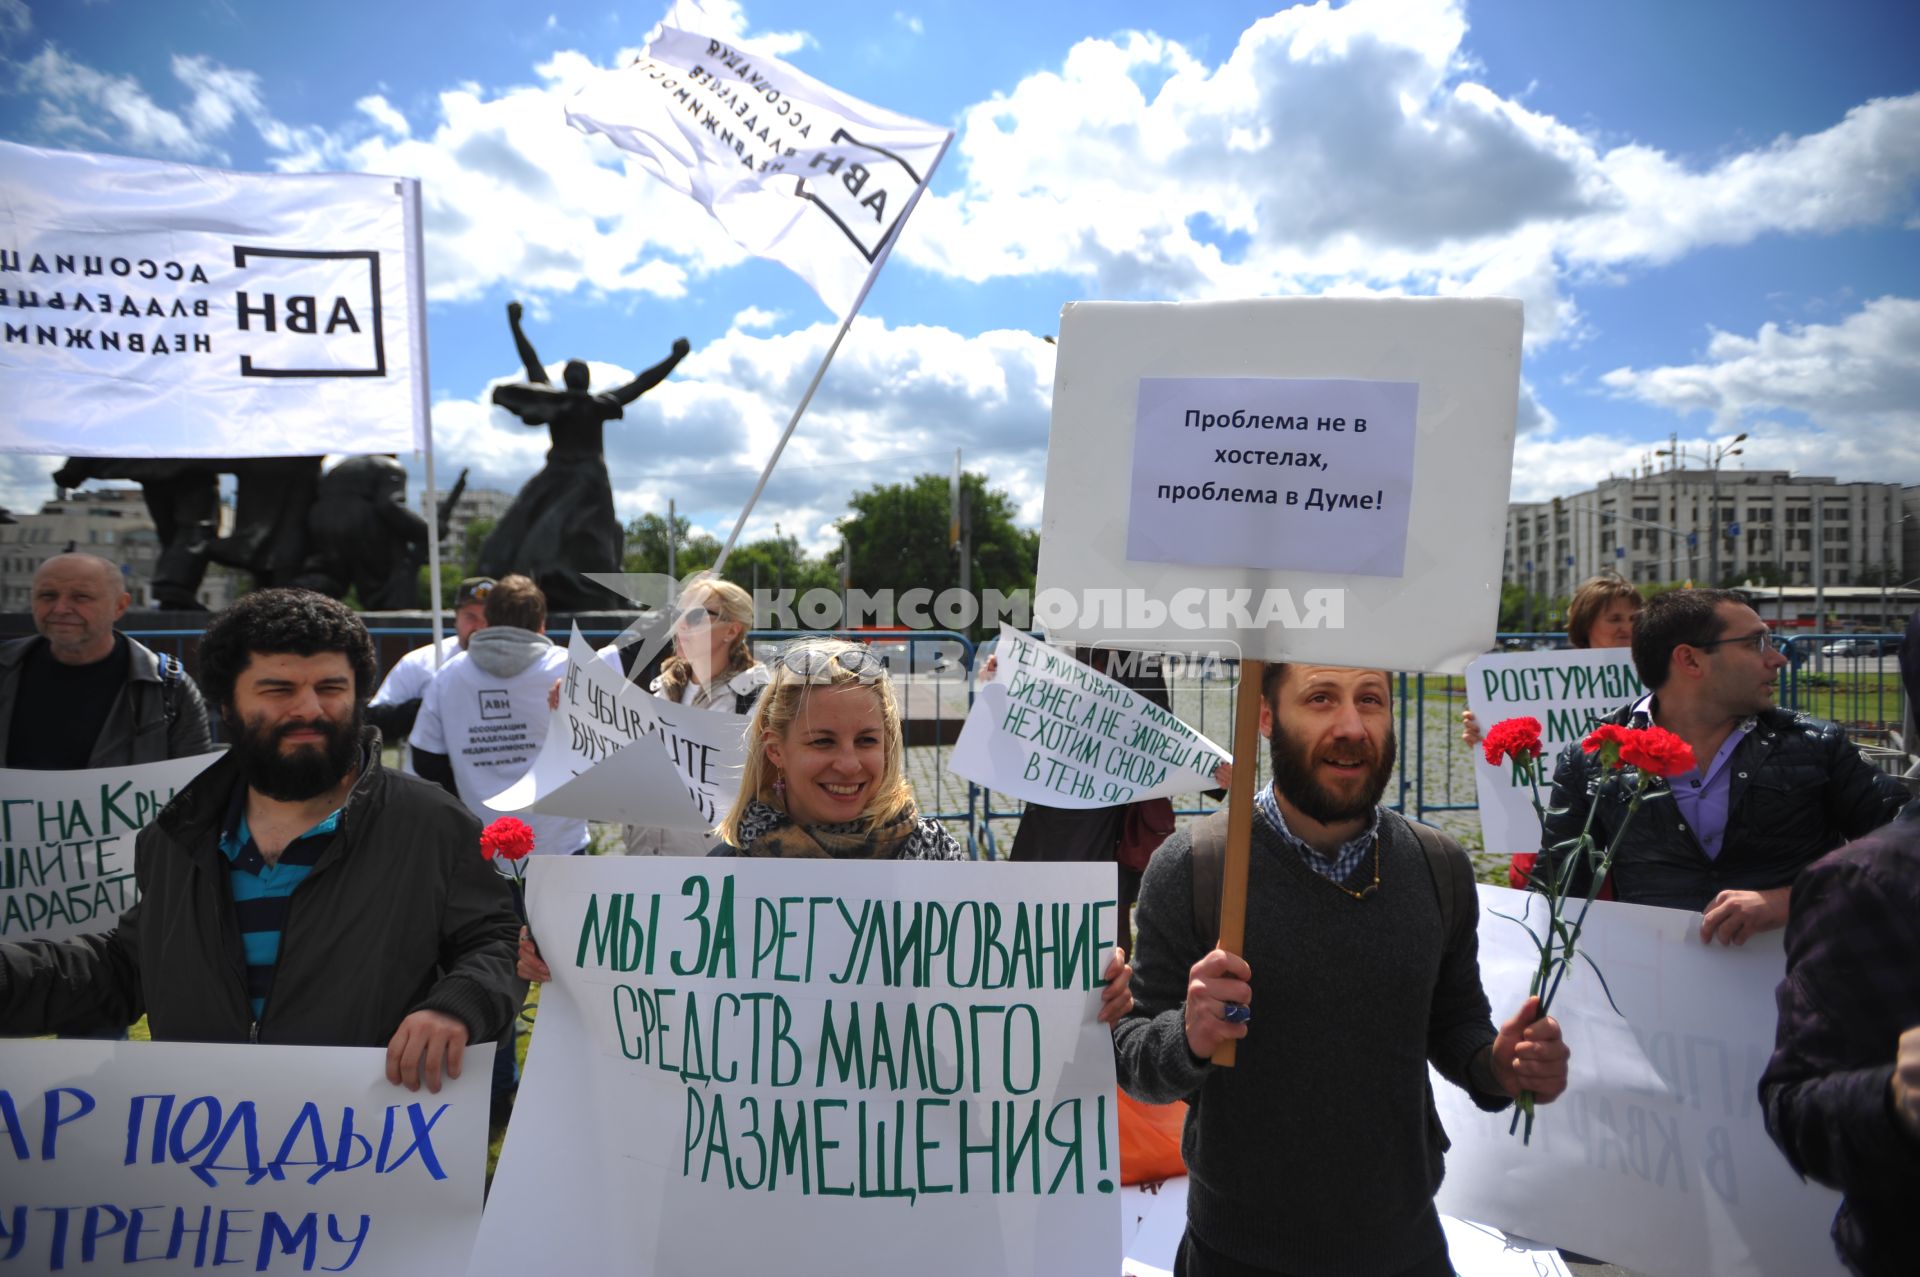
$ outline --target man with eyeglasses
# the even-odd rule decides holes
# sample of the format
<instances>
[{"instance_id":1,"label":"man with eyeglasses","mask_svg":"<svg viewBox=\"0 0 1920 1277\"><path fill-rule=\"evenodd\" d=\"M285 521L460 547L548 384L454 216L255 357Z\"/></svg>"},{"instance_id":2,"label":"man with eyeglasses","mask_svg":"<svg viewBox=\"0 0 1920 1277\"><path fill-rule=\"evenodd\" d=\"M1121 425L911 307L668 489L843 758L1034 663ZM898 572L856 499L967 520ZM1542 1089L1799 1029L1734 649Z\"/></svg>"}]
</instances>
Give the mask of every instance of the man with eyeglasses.
<instances>
[{"instance_id":1,"label":"man with eyeglasses","mask_svg":"<svg viewBox=\"0 0 1920 1277\"><path fill-rule=\"evenodd\" d=\"M1723 590L1683 589L1656 596L1635 620L1632 648L1635 668L1650 692L1606 721L1629 726L1657 725L1680 736L1692 747L1697 769L1669 781L1673 801L1643 804L1613 860L1612 879L1620 901L1700 911L1702 941L1733 945L1787 924L1792 883L1800 870L1834 848L1891 821L1906 797L1899 781L1869 765L1839 726L1773 704L1778 671L1787 664L1763 621L1738 593ZM1554 848L1578 836L1593 811L1591 831L1597 846L1610 846L1626 818L1630 784L1618 775L1602 779L1598 757L1570 745L1558 760L1541 856L1551 878L1568 852ZM1583 894L1590 885L1586 865L1576 866L1574 888Z\"/></svg>"}]
</instances>

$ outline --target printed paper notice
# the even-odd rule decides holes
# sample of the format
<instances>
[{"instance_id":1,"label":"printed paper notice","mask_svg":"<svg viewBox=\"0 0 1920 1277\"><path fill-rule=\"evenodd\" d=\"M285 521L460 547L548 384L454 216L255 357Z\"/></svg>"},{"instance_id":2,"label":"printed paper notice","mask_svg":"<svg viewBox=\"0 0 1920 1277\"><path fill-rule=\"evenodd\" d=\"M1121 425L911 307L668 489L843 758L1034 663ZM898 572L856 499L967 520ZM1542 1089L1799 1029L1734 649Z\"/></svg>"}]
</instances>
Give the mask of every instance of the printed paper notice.
<instances>
[{"instance_id":1,"label":"printed paper notice","mask_svg":"<svg viewBox=\"0 0 1920 1277\"><path fill-rule=\"evenodd\" d=\"M1139 383L1127 549L1128 560L1397 577L1403 574L1413 484L1418 383L1400 381L1279 378L1141 378Z\"/></svg>"}]
</instances>

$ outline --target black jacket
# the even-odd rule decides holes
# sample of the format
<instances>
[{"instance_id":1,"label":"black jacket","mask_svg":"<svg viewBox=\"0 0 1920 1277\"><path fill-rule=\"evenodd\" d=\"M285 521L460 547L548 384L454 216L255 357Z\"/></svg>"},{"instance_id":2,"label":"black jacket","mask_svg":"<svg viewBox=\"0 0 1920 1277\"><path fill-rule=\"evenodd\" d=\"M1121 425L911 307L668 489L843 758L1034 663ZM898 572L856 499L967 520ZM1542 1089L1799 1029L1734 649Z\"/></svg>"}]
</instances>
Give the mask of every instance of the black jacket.
<instances>
[{"instance_id":1,"label":"black jacket","mask_svg":"<svg viewBox=\"0 0 1920 1277\"><path fill-rule=\"evenodd\" d=\"M1827 852L1892 820L1907 797L1901 782L1869 765L1838 725L1773 706L1763 712L1726 764L1732 773L1727 823L1718 859L1710 858L1659 782L1635 814L1611 871L1618 900L1699 911L1723 890L1764 890L1791 885L1800 870ZM1597 756L1586 754L1576 742L1562 751L1556 766L1541 855L1548 878L1553 878L1566 851L1554 851L1555 845L1577 837L1596 802L1591 832L1599 849L1608 848L1625 817L1631 785L1618 773L1594 788L1601 772ZM1585 895L1590 881L1585 865L1575 873L1574 890ZM1632 707L1625 707L1604 721L1628 726Z\"/></svg>"},{"instance_id":2,"label":"black jacket","mask_svg":"<svg viewBox=\"0 0 1920 1277\"><path fill-rule=\"evenodd\" d=\"M95 741L88 766L96 768L154 762L206 753L211 747L208 712L201 694L178 659L155 652L129 637L129 675L126 689L114 701ZM36 635L0 644L0 752L4 751L10 731L22 673L28 654L46 639Z\"/></svg>"},{"instance_id":3,"label":"black jacket","mask_svg":"<svg viewBox=\"0 0 1920 1277\"><path fill-rule=\"evenodd\" d=\"M254 1022L246 987L244 956L219 834L239 772L232 757L221 759L183 788L136 840L135 873L141 896L111 931L67 940L0 945L0 1030L15 1035L127 1025L146 1013L155 1040L385 1047L404 1016L422 1008L446 1012L466 1022L471 1042L498 1040L517 1009L523 987L514 977L518 925L508 889L478 850L479 824L464 806L426 782L381 767L377 733L368 730L363 746L365 765L342 810L336 836L292 895L274 981L261 1021Z\"/></svg>"}]
</instances>

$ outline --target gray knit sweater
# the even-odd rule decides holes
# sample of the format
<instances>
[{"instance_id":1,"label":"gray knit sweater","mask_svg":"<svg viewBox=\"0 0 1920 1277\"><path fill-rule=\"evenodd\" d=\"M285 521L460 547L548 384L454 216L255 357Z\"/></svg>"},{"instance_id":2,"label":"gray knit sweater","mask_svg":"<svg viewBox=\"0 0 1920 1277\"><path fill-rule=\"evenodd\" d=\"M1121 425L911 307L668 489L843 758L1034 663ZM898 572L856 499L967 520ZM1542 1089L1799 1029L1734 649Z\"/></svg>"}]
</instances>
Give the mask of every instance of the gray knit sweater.
<instances>
[{"instance_id":1,"label":"gray knit sweater","mask_svg":"<svg viewBox=\"0 0 1920 1277\"><path fill-rule=\"evenodd\" d=\"M1155 853L1143 881L1136 918L1135 1007L1115 1033L1119 1079L1129 1093L1146 1102L1190 1101L1182 1149L1190 1173L1189 1226L1209 1247L1248 1264L1304 1277L1379 1277L1409 1268L1445 1244L1432 1199L1441 1181L1446 1137L1432 1104L1427 1061L1490 1112L1505 1106L1479 1053L1496 1037L1477 968L1476 918L1462 919L1459 942L1449 949L1426 857L1403 818L1386 811L1380 827L1381 885L1363 901L1314 874L1261 820L1255 820L1248 888L1246 958L1252 971L1252 1031L1239 1042L1237 1068L1219 1069L1190 1055L1184 1032L1183 1005L1189 970L1214 944L1194 934L1190 838L1179 832ZM1371 882L1371 858L1359 877Z\"/></svg>"}]
</instances>

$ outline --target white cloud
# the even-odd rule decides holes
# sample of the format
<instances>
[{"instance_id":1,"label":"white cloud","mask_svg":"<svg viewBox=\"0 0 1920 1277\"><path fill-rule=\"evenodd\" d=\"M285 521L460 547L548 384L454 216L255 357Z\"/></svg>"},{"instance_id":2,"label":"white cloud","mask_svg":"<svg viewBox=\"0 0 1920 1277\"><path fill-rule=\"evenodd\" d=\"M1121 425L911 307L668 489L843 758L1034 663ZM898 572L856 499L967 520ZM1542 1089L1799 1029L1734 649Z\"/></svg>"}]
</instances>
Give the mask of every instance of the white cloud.
<instances>
[{"instance_id":1,"label":"white cloud","mask_svg":"<svg viewBox=\"0 0 1920 1277\"><path fill-rule=\"evenodd\" d=\"M1061 272L1089 280L1100 296L1208 297L1365 290L1520 296L1526 303L1530 346L1586 335L1571 289L1633 264L1667 261L1703 245L1744 243L1767 233L1814 233L1908 218L1920 169L1920 95L1866 102L1824 132L1772 142L1700 169L1644 145L1605 149L1590 135L1486 88L1465 56L1466 15L1454 0L1357 0L1336 10L1325 3L1294 7L1250 25L1223 63L1209 67L1176 43L1138 31L1076 44L1057 71L1038 72L966 112L956 152L966 169L960 190L925 200L900 253L926 268L969 279Z\"/></svg>"},{"instance_id":2,"label":"white cloud","mask_svg":"<svg viewBox=\"0 0 1920 1277\"><path fill-rule=\"evenodd\" d=\"M1198 298L1316 293L1516 296L1526 303L1528 348L1590 337L1576 292L1705 245L1911 219L1920 167L1920 95L1865 102L1827 130L1729 155L1703 168L1638 143L1606 149L1592 136L1485 87L1465 51L1469 24L1460 0L1359 0L1335 9L1323 0L1254 21L1217 66L1150 32L1080 41L1059 64L963 111L954 153L960 188L922 201L900 259L969 282L1058 272L1080 279L1095 296ZM199 58L175 57L173 70L192 98L180 113L158 106L134 81L83 68L50 47L27 66L26 87L41 94L43 130L111 138L152 153L205 156L237 119L253 124L287 169L345 168L416 175L427 183L430 287L435 300L466 299L508 281L524 292L684 295L694 280L745 258L728 238L604 142L565 126L562 103L599 64L579 52L556 53L525 86L446 88L420 134L380 95L360 99L357 114L334 131L288 127L269 115L256 76ZM753 32L738 0L713 0L701 23L719 38L782 56L813 42L805 31Z\"/></svg>"},{"instance_id":3,"label":"white cloud","mask_svg":"<svg viewBox=\"0 0 1920 1277\"><path fill-rule=\"evenodd\" d=\"M51 43L19 68L18 85L22 91L40 95L36 124L49 138L121 143L141 152L188 159L214 157L220 154L207 140L200 138L180 115L159 105L132 77L107 75L68 57Z\"/></svg>"},{"instance_id":4,"label":"white cloud","mask_svg":"<svg viewBox=\"0 0 1920 1277\"><path fill-rule=\"evenodd\" d=\"M16 35L24 35L32 29L32 18L30 10L24 0L0 0L0 38Z\"/></svg>"},{"instance_id":5,"label":"white cloud","mask_svg":"<svg viewBox=\"0 0 1920 1277\"><path fill-rule=\"evenodd\" d=\"M64 458L0 452L0 506L15 515L37 513L43 503L52 499L55 491L51 475L63 462Z\"/></svg>"},{"instance_id":6,"label":"white cloud","mask_svg":"<svg viewBox=\"0 0 1920 1277\"><path fill-rule=\"evenodd\" d=\"M380 128L393 137L402 139L410 137L411 131L406 118L381 95L376 94L360 98L355 104L355 108L370 119Z\"/></svg>"},{"instance_id":7,"label":"white cloud","mask_svg":"<svg viewBox=\"0 0 1920 1277\"><path fill-rule=\"evenodd\" d=\"M759 329L766 329L771 327L783 317L782 312L770 311L756 306L743 309L734 316L731 327L738 330Z\"/></svg>"},{"instance_id":8,"label":"white cloud","mask_svg":"<svg viewBox=\"0 0 1920 1277\"><path fill-rule=\"evenodd\" d=\"M917 36L924 33L924 22L917 16L897 9L893 14L894 22L912 34Z\"/></svg>"},{"instance_id":9,"label":"white cloud","mask_svg":"<svg viewBox=\"0 0 1920 1277\"><path fill-rule=\"evenodd\" d=\"M775 522L818 552L837 542L832 523L846 513L847 498L858 489L948 469L955 440L963 438L967 467L984 470L1015 499L1024 519L1037 522L1043 489L1054 348L1029 333L998 330L967 336L942 327L900 326L859 319L786 451L744 535L749 540L771 535ZM620 518L664 512L669 498L703 530L724 539L837 326L823 322L798 331L764 335L735 330L685 359L674 374L606 427L606 454ZM475 400L443 400L432 409L437 451L471 468L470 486L516 489L538 469L548 445L547 431L526 427L489 401L495 381ZM627 369L594 362L592 385L603 388L631 378ZM501 382L519 376L504 368Z\"/></svg>"},{"instance_id":10,"label":"white cloud","mask_svg":"<svg viewBox=\"0 0 1920 1277\"><path fill-rule=\"evenodd\" d=\"M535 69L541 83L489 92L471 84L440 93L436 124L416 137L381 98L360 102L363 115L382 124L378 132L328 134L286 154L279 164L290 170L341 168L418 177L423 183L429 294L436 301L464 301L503 284L523 294L564 294L579 288L602 294L634 293L669 298L684 296L692 278L740 262L746 255L703 215L689 216L685 200L635 167L605 140L567 126L562 105L595 66L580 54L562 53Z\"/></svg>"},{"instance_id":11,"label":"white cloud","mask_svg":"<svg viewBox=\"0 0 1920 1277\"><path fill-rule=\"evenodd\" d=\"M1710 413L1722 439L1744 429L1751 437L1743 446L1747 464L1835 474L1852 480L1920 475L1920 300L1882 296L1835 324L1764 325L1751 337L1715 330L1700 363L1647 369L1617 368L1599 380L1613 394L1684 414Z\"/></svg>"}]
</instances>

